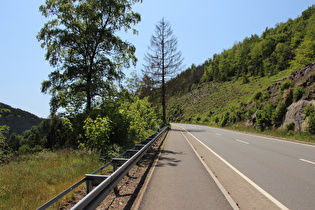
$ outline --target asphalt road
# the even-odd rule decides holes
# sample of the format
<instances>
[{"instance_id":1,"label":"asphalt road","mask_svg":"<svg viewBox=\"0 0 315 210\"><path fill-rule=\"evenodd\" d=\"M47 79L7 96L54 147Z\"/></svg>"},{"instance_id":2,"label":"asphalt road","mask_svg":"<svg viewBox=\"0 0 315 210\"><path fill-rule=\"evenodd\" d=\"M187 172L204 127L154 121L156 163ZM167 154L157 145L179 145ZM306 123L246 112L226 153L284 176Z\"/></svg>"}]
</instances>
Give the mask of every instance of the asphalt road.
<instances>
[{"instance_id":1,"label":"asphalt road","mask_svg":"<svg viewBox=\"0 0 315 210\"><path fill-rule=\"evenodd\" d=\"M181 131L176 126L172 126L172 130L170 131L164 144L163 149L143 197L140 205L140 209L193 209L233 209L219 188L212 177L206 169Z\"/></svg>"},{"instance_id":2,"label":"asphalt road","mask_svg":"<svg viewBox=\"0 0 315 210\"><path fill-rule=\"evenodd\" d=\"M210 151L220 158L231 168L246 178L247 182L256 187L259 191L263 191L271 197L272 202L278 202L284 206L279 208L300 209L315 209L315 146L290 141L286 141L260 136L247 134L221 129L203 126L180 124L172 124L172 126L179 126L186 130L186 134L196 141L202 142L202 145L208 147L208 152L204 156L210 155Z\"/></svg>"}]
</instances>

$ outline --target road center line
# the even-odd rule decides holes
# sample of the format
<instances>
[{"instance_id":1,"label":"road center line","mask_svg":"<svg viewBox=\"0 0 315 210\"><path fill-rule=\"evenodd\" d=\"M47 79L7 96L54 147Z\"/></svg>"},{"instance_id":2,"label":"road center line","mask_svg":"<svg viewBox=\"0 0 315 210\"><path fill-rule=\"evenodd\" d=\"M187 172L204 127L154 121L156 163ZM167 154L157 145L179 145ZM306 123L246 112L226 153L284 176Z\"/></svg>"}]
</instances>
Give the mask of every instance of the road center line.
<instances>
[{"instance_id":1,"label":"road center line","mask_svg":"<svg viewBox=\"0 0 315 210\"><path fill-rule=\"evenodd\" d=\"M315 165L315 162L314 162L307 160L301 158L301 159L298 160L302 161Z\"/></svg>"},{"instance_id":2,"label":"road center line","mask_svg":"<svg viewBox=\"0 0 315 210\"><path fill-rule=\"evenodd\" d=\"M281 203L271 195L264 190L251 180L237 169L220 156L206 145L196 137L192 134L189 132L184 128L180 126L183 130L188 133L200 143L216 156L233 170L249 183L275 204L281 209L284 210L288 210L288 208Z\"/></svg>"},{"instance_id":3,"label":"road center line","mask_svg":"<svg viewBox=\"0 0 315 210\"><path fill-rule=\"evenodd\" d=\"M241 143L248 144L250 143L237 139L235 140Z\"/></svg>"},{"instance_id":4,"label":"road center line","mask_svg":"<svg viewBox=\"0 0 315 210\"><path fill-rule=\"evenodd\" d=\"M217 134L215 135L222 136L221 134L217 133L215 133Z\"/></svg>"}]
</instances>

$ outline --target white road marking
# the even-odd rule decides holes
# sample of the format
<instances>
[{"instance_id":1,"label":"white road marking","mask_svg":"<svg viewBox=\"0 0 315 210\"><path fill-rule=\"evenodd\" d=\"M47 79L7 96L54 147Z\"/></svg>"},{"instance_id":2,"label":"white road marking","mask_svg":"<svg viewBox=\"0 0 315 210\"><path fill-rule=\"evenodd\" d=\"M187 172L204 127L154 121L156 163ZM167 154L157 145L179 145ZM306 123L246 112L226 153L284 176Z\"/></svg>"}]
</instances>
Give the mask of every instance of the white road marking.
<instances>
[{"instance_id":1,"label":"white road marking","mask_svg":"<svg viewBox=\"0 0 315 210\"><path fill-rule=\"evenodd\" d=\"M223 194L231 206L234 210L238 210L239 208L236 203L226 190L219 181L217 177L215 177L215 176L208 166L206 164L202 158L199 155L193 146L189 141L182 131L181 132L182 134L193 150L200 161L203 165L207 171L211 176Z\"/></svg>"},{"instance_id":2,"label":"white road marking","mask_svg":"<svg viewBox=\"0 0 315 210\"><path fill-rule=\"evenodd\" d=\"M235 140L241 143L248 144L250 143L237 139Z\"/></svg>"},{"instance_id":3,"label":"white road marking","mask_svg":"<svg viewBox=\"0 0 315 210\"><path fill-rule=\"evenodd\" d=\"M217 133L215 133L217 134L215 135L222 136L221 134Z\"/></svg>"},{"instance_id":4,"label":"white road marking","mask_svg":"<svg viewBox=\"0 0 315 210\"><path fill-rule=\"evenodd\" d=\"M314 162L307 160L301 158L301 159L298 160L302 161L315 165L315 162Z\"/></svg>"},{"instance_id":5,"label":"white road marking","mask_svg":"<svg viewBox=\"0 0 315 210\"><path fill-rule=\"evenodd\" d=\"M201 141L189 132L184 128L180 126L183 129L198 141L211 152L227 165L244 179L259 191L264 195L270 200L277 205L280 209L285 210L289 210L289 209L272 196L264 190L251 180L238 170L224 159L212 150Z\"/></svg>"}]
</instances>

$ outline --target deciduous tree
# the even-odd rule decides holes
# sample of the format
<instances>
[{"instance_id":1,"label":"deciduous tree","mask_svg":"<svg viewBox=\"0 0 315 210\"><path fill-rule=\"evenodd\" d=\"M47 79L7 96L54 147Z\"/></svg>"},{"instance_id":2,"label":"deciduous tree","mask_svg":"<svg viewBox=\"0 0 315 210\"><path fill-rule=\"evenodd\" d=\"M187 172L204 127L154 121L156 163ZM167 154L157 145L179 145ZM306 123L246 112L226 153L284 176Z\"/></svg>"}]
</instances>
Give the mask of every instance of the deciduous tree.
<instances>
[{"instance_id":1,"label":"deciduous tree","mask_svg":"<svg viewBox=\"0 0 315 210\"><path fill-rule=\"evenodd\" d=\"M130 43L121 39L116 33L121 30L127 31L131 28L135 34L137 31L132 27L140 21L140 15L132 11L132 5L142 0L46 0L45 5L40 5L40 12L49 20L40 31L37 36L38 41L40 41L42 47L46 49L46 59L55 70L49 74L49 80L42 82L42 92L46 93L49 92L52 96L50 104L52 115L61 107L65 109L69 112L78 111L76 112L90 111L94 101L97 96L103 96L111 87L112 82L119 80L123 77L122 67L129 67L131 63L135 64L136 60L135 54L135 47Z\"/></svg>"}]
</instances>

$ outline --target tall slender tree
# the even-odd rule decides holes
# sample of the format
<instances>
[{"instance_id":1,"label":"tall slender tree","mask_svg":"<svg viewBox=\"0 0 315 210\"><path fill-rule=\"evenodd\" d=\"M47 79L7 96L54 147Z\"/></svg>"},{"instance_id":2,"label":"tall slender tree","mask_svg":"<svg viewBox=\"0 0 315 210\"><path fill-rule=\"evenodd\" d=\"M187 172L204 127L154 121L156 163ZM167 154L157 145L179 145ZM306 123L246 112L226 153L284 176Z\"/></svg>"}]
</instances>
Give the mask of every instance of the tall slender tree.
<instances>
[{"instance_id":1,"label":"tall slender tree","mask_svg":"<svg viewBox=\"0 0 315 210\"><path fill-rule=\"evenodd\" d=\"M146 63L143 70L142 70L144 74L150 76L157 84L161 85L161 94L163 113L163 121L166 122L166 110L165 93L166 91L165 82L176 74L182 68L182 64L183 60L181 52L177 50L177 46L178 42L176 37L173 35L173 31L169 22L164 20L164 17L156 26L154 35L152 35L150 44L144 58Z\"/></svg>"},{"instance_id":2,"label":"tall slender tree","mask_svg":"<svg viewBox=\"0 0 315 210\"><path fill-rule=\"evenodd\" d=\"M37 36L38 40L46 50L46 59L55 69L49 76L49 80L42 82L42 92L46 93L49 92L52 96L50 104L52 116L61 106L69 112L89 112L93 105L93 102L97 96L104 96L111 87L112 82L120 79L125 75L121 72L122 67L129 67L130 63L135 64L136 60L135 54L135 47L130 43L121 39L117 34L117 31L133 29L133 33L138 33L132 27L140 21L140 14L136 13L132 11L132 5L137 2L141 2L143 0L46 0L45 5L40 5L40 12L49 20L40 31Z\"/></svg>"}]
</instances>

